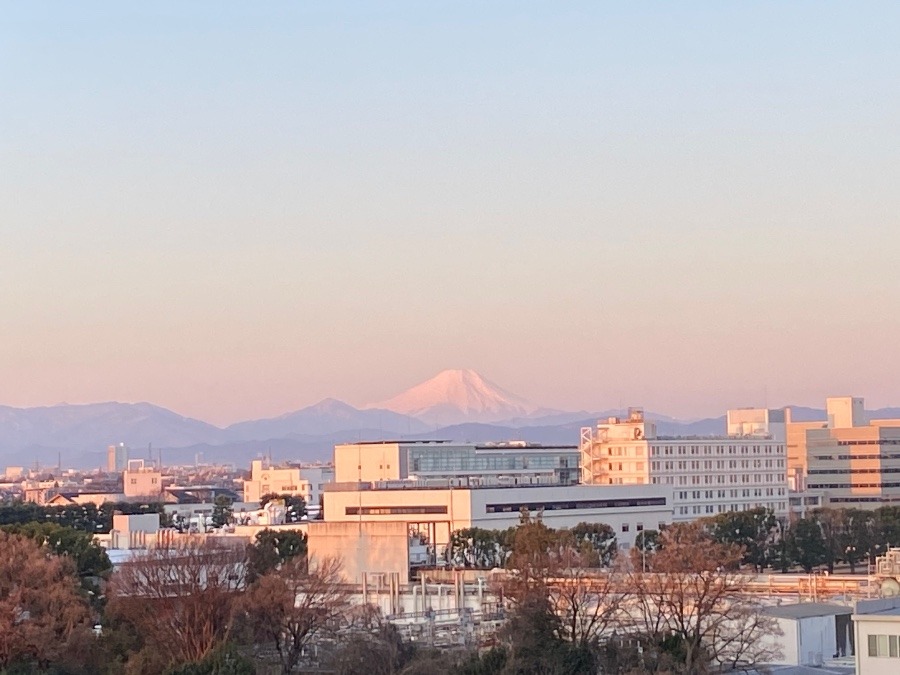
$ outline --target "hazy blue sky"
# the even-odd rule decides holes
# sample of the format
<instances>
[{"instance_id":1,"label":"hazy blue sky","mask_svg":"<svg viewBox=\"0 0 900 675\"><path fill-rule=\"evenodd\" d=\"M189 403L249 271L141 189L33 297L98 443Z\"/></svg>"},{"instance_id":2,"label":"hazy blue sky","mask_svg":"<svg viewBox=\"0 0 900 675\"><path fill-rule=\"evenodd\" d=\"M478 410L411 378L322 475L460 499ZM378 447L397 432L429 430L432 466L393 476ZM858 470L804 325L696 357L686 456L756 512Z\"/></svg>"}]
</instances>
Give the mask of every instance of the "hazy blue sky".
<instances>
[{"instance_id":1,"label":"hazy blue sky","mask_svg":"<svg viewBox=\"0 0 900 675\"><path fill-rule=\"evenodd\" d=\"M827 394L865 396L870 407L900 403L900 4L807 2L532 3L4 2L0 42L0 404L19 406L105 400L147 400L218 423L285 412L333 395L358 405L386 397L446 367L468 367L544 406L593 409L630 404L678 415L716 414L734 405L820 404Z\"/></svg>"}]
</instances>

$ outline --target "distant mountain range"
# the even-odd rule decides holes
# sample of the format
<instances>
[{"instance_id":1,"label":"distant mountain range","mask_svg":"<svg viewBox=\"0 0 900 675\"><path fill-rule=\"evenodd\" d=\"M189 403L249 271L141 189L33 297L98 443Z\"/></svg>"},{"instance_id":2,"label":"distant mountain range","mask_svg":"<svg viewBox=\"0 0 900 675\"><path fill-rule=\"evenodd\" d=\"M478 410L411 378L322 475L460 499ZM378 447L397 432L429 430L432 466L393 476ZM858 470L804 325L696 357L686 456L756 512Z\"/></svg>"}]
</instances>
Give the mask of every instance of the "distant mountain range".
<instances>
[{"instance_id":1,"label":"distant mountain range","mask_svg":"<svg viewBox=\"0 0 900 675\"><path fill-rule=\"evenodd\" d=\"M223 429L148 403L104 403L27 408L0 407L0 465L62 465L85 468L105 465L106 446L123 441L131 450L131 458L156 458L161 451L165 463L226 462L244 466L254 457L270 453L274 459L314 460L330 458L334 443L383 439L445 439L474 442L518 440L548 444L577 444L581 426L592 426L600 419L627 414L625 410L563 412L543 408L500 388L472 370L448 370L390 399L359 409L333 398L278 417L237 423ZM662 435L711 435L725 432L725 416L687 422L647 411ZM793 420L825 420L825 410L792 406ZM900 418L900 408L887 408L867 412L871 419Z\"/></svg>"}]
</instances>

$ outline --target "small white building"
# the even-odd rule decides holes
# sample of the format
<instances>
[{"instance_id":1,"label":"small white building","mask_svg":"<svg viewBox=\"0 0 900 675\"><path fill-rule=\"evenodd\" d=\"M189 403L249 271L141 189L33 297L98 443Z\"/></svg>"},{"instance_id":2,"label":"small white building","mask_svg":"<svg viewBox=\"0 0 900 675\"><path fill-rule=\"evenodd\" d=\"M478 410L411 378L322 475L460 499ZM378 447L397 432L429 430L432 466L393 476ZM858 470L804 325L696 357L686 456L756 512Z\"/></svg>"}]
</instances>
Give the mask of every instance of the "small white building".
<instances>
[{"instance_id":1,"label":"small white building","mask_svg":"<svg viewBox=\"0 0 900 675\"><path fill-rule=\"evenodd\" d=\"M630 548L637 534L645 529L657 530L672 522L672 493L669 487L656 485L586 486L581 485L561 486L529 485L507 486L461 486L446 482L442 486L408 481L388 481L380 483L336 483L326 486L324 505L324 520L329 523L350 522L356 523L403 522L410 532L421 532L435 548L435 553L439 558L453 531L475 527L500 531L519 524L522 510L526 510L533 515L540 513L544 523L553 529L572 527L582 522L605 523L614 530L620 550Z\"/></svg>"},{"instance_id":2,"label":"small white building","mask_svg":"<svg viewBox=\"0 0 900 675\"><path fill-rule=\"evenodd\" d=\"M852 655L854 651L854 643L851 619L853 609L845 605L815 602L805 602L763 607L763 613L775 619L782 631L782 636L767 636L765 639L781 649L782 657L779 663L791 665L817 667L833 658Z\"/></svg>"},{"instance_id":3,"label":"small white building","mask_svg":"<svg viewBox=\"0 0 900 675\"><path fill-rule=\"evenodd\" d=\"M856 644L860 646L856 653L856 663L857 675L897 675L900 671L900 598L893 598L861 601L857 603L853 618Z\"/></svg>"}]
</instances>

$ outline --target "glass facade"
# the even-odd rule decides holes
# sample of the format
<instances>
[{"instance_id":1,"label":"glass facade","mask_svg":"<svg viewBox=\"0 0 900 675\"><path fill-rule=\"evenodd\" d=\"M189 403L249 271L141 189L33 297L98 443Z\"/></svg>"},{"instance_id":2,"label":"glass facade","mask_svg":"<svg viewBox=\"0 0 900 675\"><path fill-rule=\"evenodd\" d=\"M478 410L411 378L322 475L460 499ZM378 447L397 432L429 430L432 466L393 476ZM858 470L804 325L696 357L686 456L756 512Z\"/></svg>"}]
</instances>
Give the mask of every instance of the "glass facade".
<instances>
[{"instance_id":1,"label":"glass facade","mask_svg":"<svg viewBox=\"0 0 900 675\"><path fill-rule=\"evenodd\" d=\"M579 452L577 447L495 447L473 446L447 446L443 447L412 447L408 449L408 472L421 478L473 476L493 477L522 475L543 477L554 482L566 484L577 482L579 471Z\"/></svg>"}]
</instances>

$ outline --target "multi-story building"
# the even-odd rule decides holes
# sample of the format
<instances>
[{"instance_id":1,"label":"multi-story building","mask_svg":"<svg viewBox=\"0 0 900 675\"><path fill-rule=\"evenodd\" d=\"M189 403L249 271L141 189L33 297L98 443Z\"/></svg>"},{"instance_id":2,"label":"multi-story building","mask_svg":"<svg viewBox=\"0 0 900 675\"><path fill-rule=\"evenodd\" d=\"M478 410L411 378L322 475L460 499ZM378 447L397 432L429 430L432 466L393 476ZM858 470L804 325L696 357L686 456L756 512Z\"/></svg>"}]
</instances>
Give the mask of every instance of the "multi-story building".
<instances>
[{"instance_id":1,"label":"multi-story building","mask_svg":"<svg viewBox=\"0 0 900 675\"><path fill-rule=\"evenodd\" d=\"M308 505L315 506L320 503L324 485L335 480L334 466L321 464L273 466L267 461L259 459L251 461L251 476L244 481L244 503L258 503L263 495L274 493L281 495L302 496Z\"/></svg>"},{"instance_id":2,"label":"multi-story building","mask_svg":"<svg viewBox=\"0 0 900 675\"><path fill-rule=\"evenodd\" d=\"M326 487L324 521L329 522L405 522L410 530L424 534L429 542L437 546L439 555L453 531L475 527L502 530L518 524L523 510L535 515L540 513L543 522L551 528L572 527L582 522L601 522L610 525L616 533L619 546L626 549L632 544L636 535L645 529L657 530L672 522L672 489L663 485L625 486L539 485L458 487L446 481L442 486L421 484L413 481L390 481L381 483L335 483Z\"/></svg>"},{"instance_id":3,"label":"multi-story building","mask_svg":"<svg viewBox=\"0 0 900 675\"><path fill-rule=\"evenodd\" d=\"M123 492L127 500L136 499L149 499L160 500L162 492L162 472L154 466L145 466L144 460L129 460L123 474Z\"/></svg>"},{"instance_id":4,"label":"multi-story building","mask_svg":"<svg viewBox=\"0 0 900 675\"><path fill-rule=\"evenodd\" d=\"M866 422L863 398L840 397L826 399L826 421L788 424L789 454L789 470L801 479L808 493L820 496L825 504L866 508L876 508L884 504L900 502L900 420L874 420Z\"/></svg>"},{"instance_id":5,"label":"multi-story building","mask_svg":"<svg viewBox=\"0 0 900 675\"><path fill-rule=\"evenodd\" d=\"M673 491L673 520L684 521L731 511L747 510L758 507L770 508L778 515L785 515L788 510L785 443L770 436L672 437L657 436L655 423L645 420L642 409L630 409L628 419L612 418L594 428L581 429L581 471L583 483L597 485L619 485L648 484L669 486Z\"/></svg>"},{"instance_id":6,"label":"multi-story building","mask_svg":"<svg viewBox=\"0 0 900 675\"><path fill-rule=\"evenodd\" d=\"M109 445L107 451L107 473L122 473L127 468L128 462L128 447L123 443Z\"/></svg>"},{"instance_id":7,"label":"multi-story building","mask_svg":"<svg viewBox=\"0 0 900 675\"><path fill-rule=\"evenodd\" d=\"M366 481L431 480L465 479L466 485L489 484L575 484L579 478L579 449L575 445L546 446L521 442L498 444L469 444L444 441L378 441L337 445L334 450L335 478L338 482Z\"/></svg>"}]
</instances>

